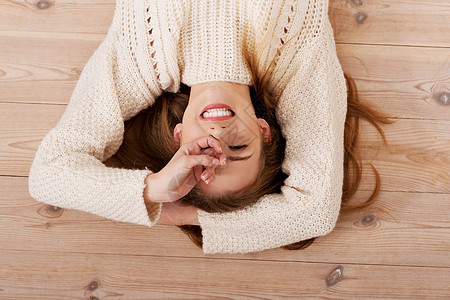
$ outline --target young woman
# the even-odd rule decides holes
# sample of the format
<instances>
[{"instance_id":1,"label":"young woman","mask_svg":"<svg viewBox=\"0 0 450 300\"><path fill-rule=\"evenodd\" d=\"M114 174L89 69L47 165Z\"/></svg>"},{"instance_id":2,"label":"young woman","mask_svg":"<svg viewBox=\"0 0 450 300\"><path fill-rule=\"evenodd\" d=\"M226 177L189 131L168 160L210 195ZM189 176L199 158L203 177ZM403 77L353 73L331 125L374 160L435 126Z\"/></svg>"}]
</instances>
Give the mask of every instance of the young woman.
<instances>
[{"instance_id":1,"label":"young woman","mask_svg":"<svg viewBox=\"0 0 450 300\"><path fill-rule=\"evenodd\" d=\"M86 64L66 110L58 124L42 140L30 171L29 182L30 194L37 200L62 207L78 209L116 220L151 226L159 220L161 213L177 206L163 208L161 202L178 200L198 185L200 192L211 197L244 192L259 186L265 169L264 148L271 143L274 131L264 118L258 118L251 110L250 86L261 93L269 112L274 109L286 144L281 169L286 175L279 193L266 194L250 205L238 210L233 205L228 213L216 213L188 208L194 217L182 224L201 224L203 239L203 252L208 253L231 253L256 251L283 246L328 234L334 227L341 209L341 200L349 184L344 181L345 164L354 159L344 140L344 129L346 125L348 86L336 55L332 29L328 19L328 0L296 1L130 1L118 0L113 22L105 39ZM180 125L175 125L172 135L174 142L179 148L168 164L158 171L107 167L104 162L118 150L123 141L124 122L155 103L155 99L164 93L177 93L182 84L191 87L189 100ZM227 139L227 133L234 129L228 110L216 113L228 118L213 121L214 112L202 113L212 104L227 104L232 109L231 116L241 121L237 137ZM230 160L221 166L215 165L213 158L230 158L232 152L245 144L249 153L239 153L241 168L233 167ZM359 117L369 110L359 110ZM242 160L247 157L245 169ZM249 59L243 57L247 50ZM201 183L201 174L206 176Z\"/></svg>"}]
</instances>

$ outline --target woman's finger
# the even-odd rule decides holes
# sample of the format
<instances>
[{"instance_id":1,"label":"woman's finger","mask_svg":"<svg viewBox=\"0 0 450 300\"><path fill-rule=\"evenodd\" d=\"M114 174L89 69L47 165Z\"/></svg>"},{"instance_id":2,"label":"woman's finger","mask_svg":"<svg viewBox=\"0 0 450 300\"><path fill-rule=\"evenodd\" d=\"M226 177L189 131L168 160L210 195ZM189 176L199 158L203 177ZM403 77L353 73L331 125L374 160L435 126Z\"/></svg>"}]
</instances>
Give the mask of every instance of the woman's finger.
<instances>
[{"instance_id":1,"label":"woman's finger","mask_svg":"<svg viewBox=\"0 0 450 300\"><path fill-rule=\"evenodd\" d=\"M225 153L221 153L218 159L219 159L221 165L225 165L226 161L226 155Z\"/></svg>"},{"instance_id":2,"label":"woman's finger","mask_svg":"<svg viewBox=\"0 0 450 300\"><path fill-rule=\"evenodd\" d=\"M195 185L200 179L201 181L201 176L204 170L204 167L201 165L197 166L196 166L192 169L194 173L194 181Z\"/></svg>"},{"instance_id":3,"label":"woman's finger","mask_svg":"<svg viewBox=\"0 0 450 300\"><path fill-rule=\"evenodd\" d=\"M212 147L219 153L223 153L223 148L222 150L221 142L217 139L214 138L210 136L207 137L208 145Z\"/></svg>"},{"instance_id":4,"label":"woman's finger","mask_svg":"<svg viewBox=\"0 0 450 300\"><path fill-rule=\"evenodd\" d=\"M223 152L222 145L221 147L221 142L217 139L211 136L207 136L199 139L198 141L198 145L202 148L212 147L212 148L216 150L216 152L221 153Z\"/></svg>"},{"instance_id":5,"label":"woman's finger","mask_svg":"<svg viewBox=\"0 0 450 300\"><path fill-rule=\"evenodd\" d=\"M211 136L205 136L186 144L185 143L186 150L186 154L190 155L195 154L200 154L202 150L202 149L206 148L211 147L219 153L222 153L223 151L220 141Z\"/></svg>"},{"instance_id":6,"label":"woman's finger","mask_svg":"<svg viewBox=\"0 0 450 300\"><path fill-rule=\"evenodd\" d=\"M216 158L208 155L189 155L184 157L184 167L189 169L194 168L194 167L199 165L208 166L220 165L220 161Z\"/></svg>"},{"instance_id":7,"label":"woman's finger","mask_svg":"<svg viewBox=\"0 0 450 300\"><path fill-rule=\"evenodd\" d=\"M212 181L212 179L214 176L214 170L216 166L211 166L213 167L208 166L202 173L201 178L204 182L208 184L208 183Z\"/></svg>"}]
</instances>

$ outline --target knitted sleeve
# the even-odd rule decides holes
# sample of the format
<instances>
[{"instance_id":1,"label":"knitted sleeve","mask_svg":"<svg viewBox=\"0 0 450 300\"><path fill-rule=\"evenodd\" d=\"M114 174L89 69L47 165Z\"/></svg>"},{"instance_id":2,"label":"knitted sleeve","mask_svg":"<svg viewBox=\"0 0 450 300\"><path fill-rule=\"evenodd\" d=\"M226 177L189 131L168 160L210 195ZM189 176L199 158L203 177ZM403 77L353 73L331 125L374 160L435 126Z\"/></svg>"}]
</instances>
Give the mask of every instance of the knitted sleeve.
<instances>
[{"instance_id":1,"label":"knitted sleeve","mask_svg":"<svg viewBox=\"0 0 450 300\"><path fill-rule=\"evenodd\" d=\"M29 174L29 194L38 201L65 208L81 210L114 220L152 226L157 222L161 211L161 204L149 205L148 211L144 203L143 192L145 185L144 181L150 170L134 170L108 167L103 163L117 151L123 141L124 121L150 105L158 92L145 90L145 84L137 79L127 48L121 44L117 30L111 26L106 37L88 61L77 83L66 110L56 126L45 135L37 151Z\"/></svg>"},{"instance_id":2,"label":"knitted sleeve","mask_svg":"<svg viewBox=\"0 0 450 300\"><path fill-rule=\"evenodd\" d=\"M244 253L265 250L324 235L333 230L339 215L342 194L343 172L343 142L346 111L346 90L345 79L336 54L334 42L331 35L326 35L311 46L311 51L305 52L299 57L302 68L291 78L283 92L277 110L277 117L286 141L285 159L281 169L288 175L279 194L274 193L263 196L256 204L241 210L229 213L215 214L199 211L199 219L203 234L203 253Z\"/></svg>"}]
</instances>

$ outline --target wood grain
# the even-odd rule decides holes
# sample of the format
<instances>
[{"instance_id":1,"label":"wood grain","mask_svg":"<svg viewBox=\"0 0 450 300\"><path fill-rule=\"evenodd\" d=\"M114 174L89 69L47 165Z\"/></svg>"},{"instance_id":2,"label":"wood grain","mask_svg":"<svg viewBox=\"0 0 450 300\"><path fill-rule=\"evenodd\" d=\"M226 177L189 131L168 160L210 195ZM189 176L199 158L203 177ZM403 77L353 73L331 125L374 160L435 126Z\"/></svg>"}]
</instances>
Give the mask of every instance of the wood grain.
<instances>
[{"instance_id":1,"label":"wood grain","mask_svg":"<svg viewBox=\"0 0 450 300\"><path fill-rule=\"evenodd\" d=\"M87 33L106 33L108 28L112 21L115 7L115 0L60 0L56 1L52 0L29 0L25 1L11 0L4 0L0 2L0 29L6 31L46 32Z\"/></svg>"},{"instance_id":2,"label":"wood grain","mask_svg":"<svg viewBox=\"0 0 450 300\"><path fill-rule=\"evenodd\" d=\"M343 70L355 79L362 101L376 105L383 109L388 116L398 118L443 119L447 119L450 112L450 50L435 48L405 47L337 44L337 51ZM67 104L79 77L87 61L101 42L104 36L59 34L55 35L35 34L21 38L13 34L2 36L0 31L0 98L0 102L44 103Z\"/></svg>"},{"instance_id":3,"label":"wood grain","mask_svg":"<svg viewBox=\"0 0 450 300\"><path fill-rule=\"evenodd\" d=\"M398 118L441 119L449 120L450 112L450 49L415 47L408 47L337 44L337 51L343 70L354 78L362 102L370 103L380 108L386 116Z\"/></svg>"},{"instance_id":4,"label":"wood grain","mask_svg":"<svg viewBox=\"0 0 450 300\"><path fill-rule=\"evenodd\" d=\"M330 0L329 16L338 42L352 43L431 46L440 47L450 47L450 37L447 33L450 26L450 21L448 17L450 13L450 3L446 0L435 0L431 2L423 0L400 0L396 1L380 0ZM68 0L48 1L27 1L7 0L0 2L0 28L5 31L26 31L80 33L106 33L114 15L115 0L79 0L75 2Z\"/></svg>"},{"instance_id":5,"label":"wood grain","mask_svg":"<svg viewBox=\"0 0 450 300\"><path fill-rule=\"evenodd\" d=\"M49 130L55 126L65 110L66 105L45 105L0 103L0 175L28 176L29 170L36 151L42 139Z\"/></svg>"},{"instance_id":6,"label":"wood grain","mask_svg":"<svg viewBox=\"0 0 450 300\"><path fill-rule=\"evenodd\" d=\"M447 119L450 112L450 50L437 48L406 47L338 44L337 49L343 70L355 79L362 100L381 107L389 117L432 119ZM24 33L22 37L10 32L0 32L0 102L41 103L67 104L79 77L86 63L103 39L104 35L66 34ZM447 102L444 97L448 97Z\"/></svg>"},{"instance_id":7,"label":"wood grain","mask_svg":"<svg viewBox=\"0 0 450 300\"><path fill-rule=\"evenodd\" d=\"M383 0L330 0L329 16L335 33L335 40L340 43L376 44L399 45L408 45L442 47L450 47L450 36L448 33L450 26L450 2L446 0L424 1L426 0L399 0L395 1Z\"/></svg>"},{"instance_id":8,"label":"wood grain","mask_svg":"<svg viewBox=\"0 0 450 300\"><path fill-rule=\"evenodd\" d=\"M35 103L52 103L67 104L83 69L89 58L99 46L105 35L101 34L90 35L82 34L60 34L28 32L0 32L0 91L0 101Z\"/></svg>"},{"instance_id":9,"label":"wood grain","mask_svg":"<svg viewBox=\"0 0 450 300\"><path fill-rule=\"evenodd\" d=\"M359 211L341 215L335 228L330 234L318 238L310 247L300 251L291 251L276 249L242 255L217 255L208 257L252 260L290 261L365 264L449 267L448 253L450 249L450 233L448 229L448 214L450 203L447 195L420 193L382 192L376 203ZM160 225L150 228L143 226L109 220L81 211L62 209L36 201L29 196L26 178L3 177L0 183L0 249L117 254L177 257L204 257L203 252L192 243L177 227ZM359 203L368 199L369 192L359 192L352 202Z\"/></svg>"},{"instance_id":10,"label":"wood grain","mask_svg":"<svg viewBox=\"0 0 450 300\"><path fill-rule=\"evenodd\" d=\"M361 123L359 148L363 162L364 182L360 185L363 190L373 189L375 185L375 174L367 163L372 163L378 170L382 179L382 189L392 191L405 191L450 193L450 121L442 120L397 119L396 123L382 126L388 143L388 148L384 145L378 132L371 124L365 121Z\"/></svg>"},{"instance_id":11,"label":"wood grain","mask_svg":"<svg viewBox=\"0 0 450 300\"><path fill-rule=\"evenodd\" d=\"M95 297L95 299L113 298L140 299L208 299L220 297L222 299L275 299L317 297L331 299L366 298L373 299L444 299L449 294L448 279L450 269L446 268L364 265L292 262L251 261L212 259L171 258L167 257L119 255L6 250L0 258L0 262L3 267L0 271L1 295L7 297L58 299L86 298Z\"/></svg>"}]
</instances>

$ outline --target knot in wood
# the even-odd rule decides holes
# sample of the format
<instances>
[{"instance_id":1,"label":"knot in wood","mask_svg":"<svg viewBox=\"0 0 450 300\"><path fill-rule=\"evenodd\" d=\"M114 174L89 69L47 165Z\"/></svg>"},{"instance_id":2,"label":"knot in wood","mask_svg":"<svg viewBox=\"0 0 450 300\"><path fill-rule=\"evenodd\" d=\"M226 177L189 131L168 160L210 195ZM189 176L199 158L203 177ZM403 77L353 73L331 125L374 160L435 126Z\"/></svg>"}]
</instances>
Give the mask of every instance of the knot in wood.
<instances>
[{"instance_id":1,"label":"knot in wood","mask_svg":"<svg viewBox=\"0 0 450 300\"><path fill-rule=\"evenodd\" d=\"M326 280L327 287L335 284L341 279L343 272L343 267L341 266L339 266L333 270L330 274Z\"/></svg>"},{"instance_id":2,"label":"knot in wood","mask_svg":"<svg viewBox=\"0 0 450 300\"><path fill-rule=\"evenodd\" d=\"M356 23L361 24L365 23L364 22L368 17L368 15L366 13L362 12L358 12L355 17L355 19Z\"/></svg>"},{"instance_id":3,"label":"knot in wood","mask_svg":"<svg viewBox=\"0 0 450 300\"><path fill-rule=\"evenodd\" d=\"M375 217L372 213L371 215L367 215L363 217L362 222L364 224L368 224L372 223L375 219Z\"/></svg>"},{"instance_id":4,"label":"knot in wood","mask_svg":"<svg viewBox=\"0 0 450 300\"><path fill-rule=\"evenodd\" d=\"M90 296L89 300L98 300L100 299L94 296Z\"/></svg>"},{"instance_id":5,"label":"knot in wood","mask_svg":"<svg viewBox=\"0 0 450 300\"><path fill-rule=\"evenodd\" d=\"M52 211L59 212L57 211L61 210L61 208L57 206L50 206L50 208Z\"/></svg>"},{"instance_id":6,"label":"knot in wood","mask_svg":"<svg viewBox=\"0 0 450 300\"><path fill-rule=\"evenodd\" d=\"M97 289L99 285L97 281L92 281L88 286L88 290L91 291L93 291Z\"/></svg>"},{"instance_id":7,"label":"knot in wood","mask_svg":"<svg viewBox=\"0 0 450 300\"><path fill-rule=\"evenodd\" d=\"M441 105L450 105L450 92L445 92L447 91L443 92L435 93L434 96L435 101L436 101Z\"/></svg>"},{"instance_id":8,"label":"knot in wood","mask_svg":"<svg viewBox=\"0 0 450 300\"><path fill-rule=\"evenodd\" d=\"M43 0L36 2L36 7L41 10L45 10L51 7L52 5L53 4L48 1Z\"/></svg>"},{"instance_id":9,"label":"knot in wood","mask_svg":"<svg viewBox=\"0 0 450 300\"><path fill-rule=\"evenodd\" d=\"M361 6L363 4L362 0L352 0L352 3L356 6Z\"/></svg>"},{"instance_id":10,"label":"knot in wood","mask_svg":"<svg viewBox=\"0 0 450 300\"><path fill-rule=\"evenodd\" d=\"M47 205L46 210L49 216L52 217L56 217L54 218L61 216L63 212L63 209L57 206Z\"/></svg>"},{"instance_id":11,"label":"knot in wood","mask_svg":"<svg viewBox=\"0 0 450 300\"><path fill-rule=\"evenodd\" d=\"M44 205L38 209L37 213L42 216L46 218L55 218L60 217L63 213L64 209L61 208L56 206L50 205Z\"/></svg>"}]
</instances>

